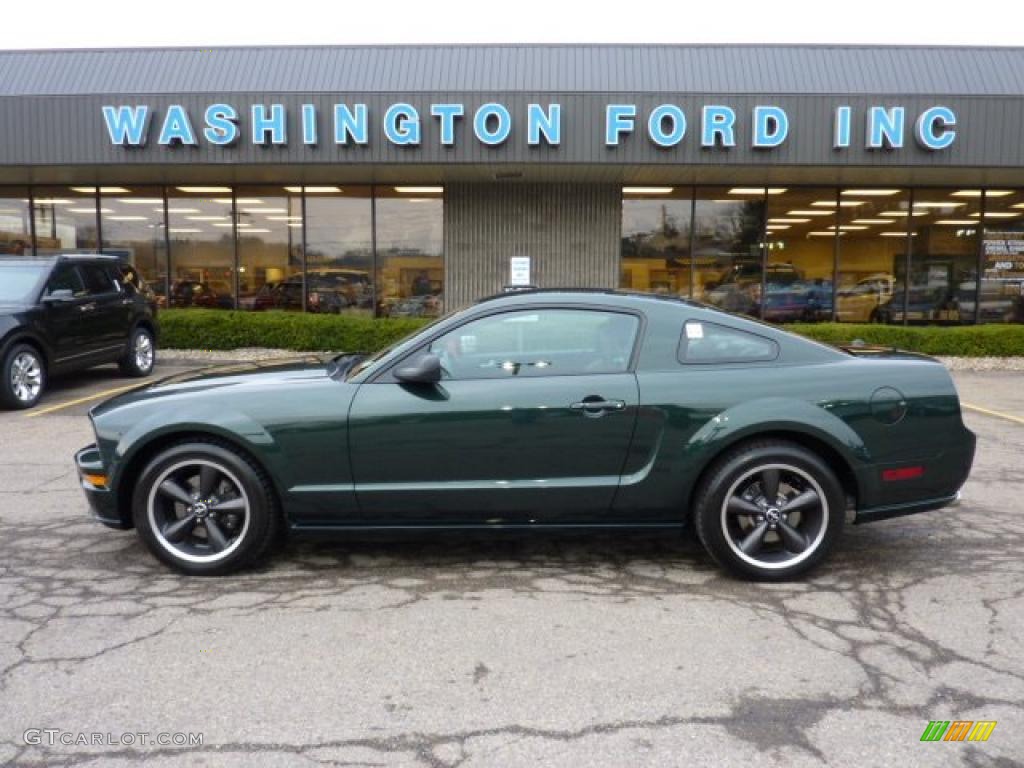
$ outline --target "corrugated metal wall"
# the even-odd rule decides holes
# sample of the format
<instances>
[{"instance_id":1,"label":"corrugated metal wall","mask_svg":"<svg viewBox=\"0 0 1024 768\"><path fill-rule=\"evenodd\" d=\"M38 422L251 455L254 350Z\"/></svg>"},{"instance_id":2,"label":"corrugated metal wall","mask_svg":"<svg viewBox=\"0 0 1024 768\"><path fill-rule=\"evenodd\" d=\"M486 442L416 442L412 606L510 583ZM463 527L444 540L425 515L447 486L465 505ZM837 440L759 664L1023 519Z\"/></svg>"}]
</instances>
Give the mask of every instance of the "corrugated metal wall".
<instances>
[{"instance_id":1,"label":"corrugated metal wall","mask_svg":"<svg viewBox=\"0 0 1024 768\"><path fill-rule=\"evenodd\" d=\"M481 297L499 292L509 282L510 258L514 256L531 256L531 281L541 287L613 287L617 286L621 227L621 187L616 185L550 184L498 183L491 184L454 184L446 186L444 216L446 309L463 307Z\"/></svg>"}]
</instances>

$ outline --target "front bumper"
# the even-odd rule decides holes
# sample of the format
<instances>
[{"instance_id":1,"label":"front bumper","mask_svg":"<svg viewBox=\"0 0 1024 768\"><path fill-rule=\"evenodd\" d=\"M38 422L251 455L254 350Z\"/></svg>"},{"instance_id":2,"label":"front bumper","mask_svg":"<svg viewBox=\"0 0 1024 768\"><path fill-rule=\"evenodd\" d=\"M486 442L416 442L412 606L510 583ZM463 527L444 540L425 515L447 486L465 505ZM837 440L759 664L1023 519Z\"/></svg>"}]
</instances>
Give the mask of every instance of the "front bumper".
<instances>
[{"instance_id":1,"label":"front bumper","mask_svg":"<svg viewBox=\"0 0 1024 768\"><path fill-rule=\"evenodd\" d=\"M132 527L122 518L118 508L117 495L106 482L107 474L97 446L93 444L78 451L75 456L75 463L81 485L88 501L93 515L98 521L110 527L122 530ZM101 477L105 482L100 482Z\"/></svg>"}]
</instances>

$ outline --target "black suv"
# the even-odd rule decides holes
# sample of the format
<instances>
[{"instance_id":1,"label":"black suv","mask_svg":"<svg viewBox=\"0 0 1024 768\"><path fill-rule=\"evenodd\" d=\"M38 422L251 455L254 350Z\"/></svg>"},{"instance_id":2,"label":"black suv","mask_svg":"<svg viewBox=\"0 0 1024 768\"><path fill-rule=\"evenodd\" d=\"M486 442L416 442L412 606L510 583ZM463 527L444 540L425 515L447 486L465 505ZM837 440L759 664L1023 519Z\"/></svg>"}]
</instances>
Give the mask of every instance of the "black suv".
<instances>
[{"instance_id":1,"label":"black suv","mask_svg":"<svg viewBox=\"0 0 1024 768\"><path fill-rule=\"evenodd\" d=\"M50 375L117 361L124 375L140 377L150 374L155 364L157 330L155 298L134 269L114 257L76 254L47 257L0 257L0 407L21 409L33 407L40 398Z\"/></svg>"}]
</instances>

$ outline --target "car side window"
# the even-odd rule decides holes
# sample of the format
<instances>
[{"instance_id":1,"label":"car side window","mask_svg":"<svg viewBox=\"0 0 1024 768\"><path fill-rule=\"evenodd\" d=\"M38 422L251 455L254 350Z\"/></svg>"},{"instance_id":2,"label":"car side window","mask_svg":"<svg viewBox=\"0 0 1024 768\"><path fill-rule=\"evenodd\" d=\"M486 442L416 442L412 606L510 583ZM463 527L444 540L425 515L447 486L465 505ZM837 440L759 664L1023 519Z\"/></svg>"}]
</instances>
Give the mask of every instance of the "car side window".
<instances>
[{"instance_id":1,"label":"car side window","mask_svg":"<svg viewBox=\"0 0 1024 768\"><path fill-rule=\"evenodd\" d=\"M77 268L73 265L65 265L57 268L46 284L45 295L49 296L58 291L71 291L72 295L76 297L86 296L87 292L81 276Z\"/></svg>"},{"instance_id":2,"label":"car side window","mask_svg":"<svg viewBox=\"0 0 1024 768\"><path fill-rule=\"evenodd\" d=\"M583 309L533 309L507 312L474 320L447 333L432 342L428 350L441 360L443 378L452 380L618 373L627 372L640 323L635 314Z\"/></svg>"},{"instance_id":3,"label":"car side window","mask_svg":"<svg viewBox=\"0 0 1024 768\"><path fill-rule=\"evenodd\" d=\"M693 320L689 320L684 324L683 333L679 344L678 357L680 362L690 364L756 362L773 360L778 356L779 348L775 341L766 337L715 323Z\"/></svg>"},{"instance_id":4,"label":"car side window","mask_svg":"<svg viewBox=\"0 0 1024 768\"><path fill-rule=\"evenodd\" d=\"M86 289L89 295L98 295L116 292L118 289L103 265L89 264L84 264L79 267L82 274L85 284Z\"/></svg>"}]
</instances>

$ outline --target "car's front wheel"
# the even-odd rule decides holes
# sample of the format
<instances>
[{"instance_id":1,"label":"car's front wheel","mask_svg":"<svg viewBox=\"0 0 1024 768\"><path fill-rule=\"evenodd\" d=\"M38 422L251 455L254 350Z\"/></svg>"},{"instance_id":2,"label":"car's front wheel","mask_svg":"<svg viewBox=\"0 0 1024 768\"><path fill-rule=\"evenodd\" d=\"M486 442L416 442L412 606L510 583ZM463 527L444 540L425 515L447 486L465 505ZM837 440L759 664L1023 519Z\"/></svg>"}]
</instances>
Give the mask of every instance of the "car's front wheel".
<instances>
[{"instance_id":1,"label":"car's front wheel","mask_svg":"<svg viewBox=\"0 0 1024 768\"><path fill-rule=\"evenodd\" d=\"M156 358L156 349L155 340L151 331L144 327L139 326L132 332L127 349L119 364L121 372L125 375L133 377L144 377L152 373Z\"/></svg>"},{"instance_id":2,"label":"car's front wheel","mask_svg":"<svg viewBox=\"0 0 1024 768\"><path fill-rule=\"evenodd\" d=\"M697 492L694 516L698 535L705 548L718 563L737 575L772 581L788 579L807 572L823 559L838 539L845 521L845 493L831 468L814 453L798 445L784 441L764 440L746 443L719 459L709 471Z\"/></svg>"},{"instance_id":3,"label":"car's front wheel","mask_svg":"<svg viewBox=\"0 0 1024 768\"><path fill-rule=\"evenodd\" d=\"M0 361L0 405L12 409L26 409L35 406L42 395L46 382L46 368L42 357L35 347L25 344L15 344Z\"/></svg>"},{"instance_id":4,"label":"car's front wheel","mask_svg":"<svg viewBox=\"0 0 1024 768\"><path fill-rule=\"evenodd\" d=\"M269 478L259 466L227 445L216 442L189 441L175 445L158 454L143 471L134 490L132 503L134 523L143 542L157 558L181 572L192 575L221 575L247 566L265 555L280 533L280 514Z\"/></svg>"}]
</instances>

